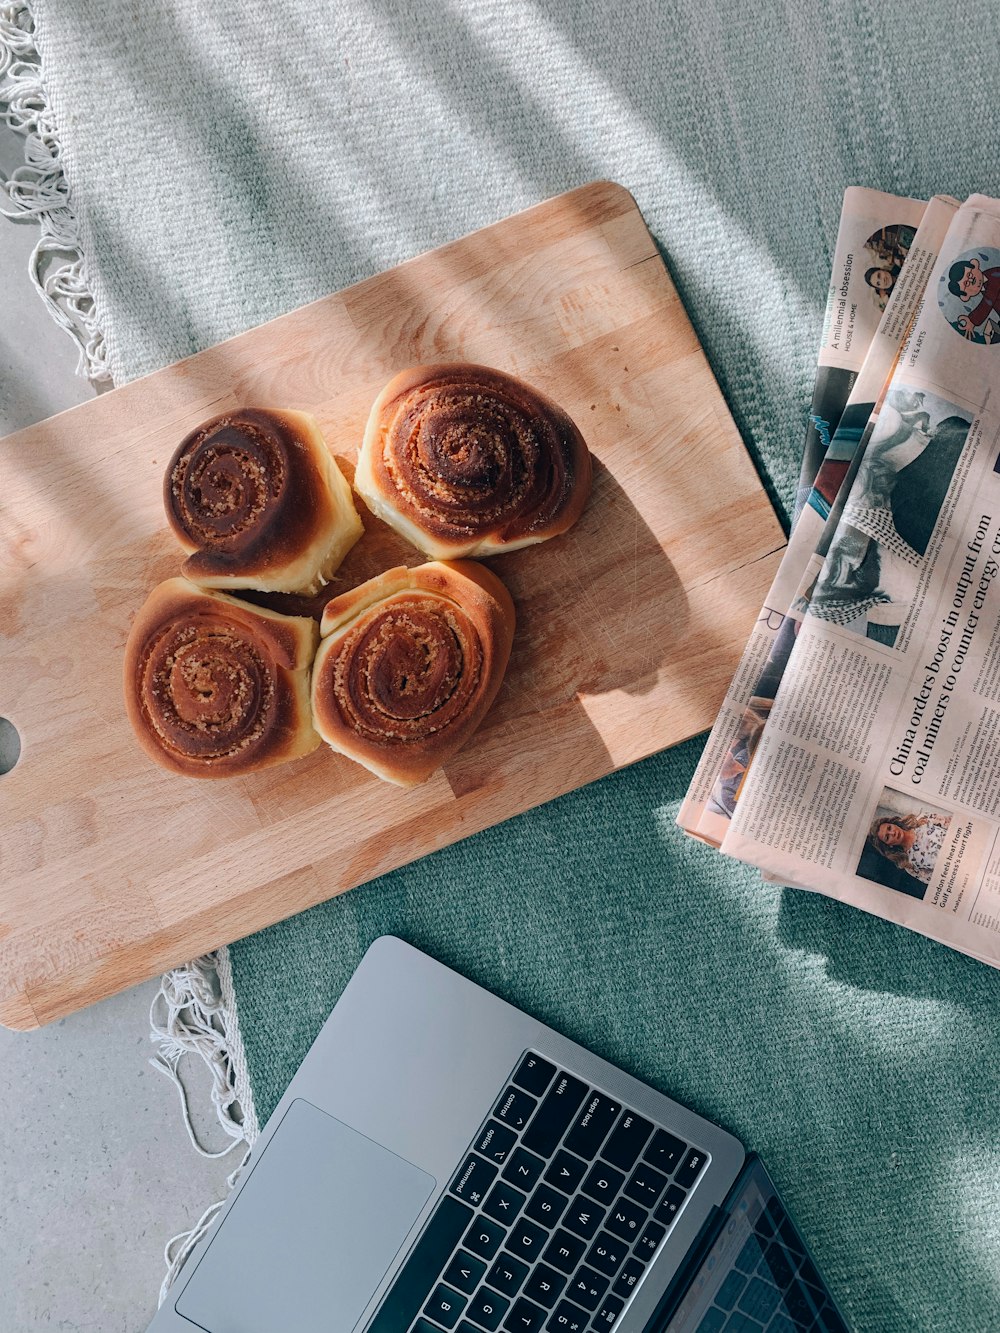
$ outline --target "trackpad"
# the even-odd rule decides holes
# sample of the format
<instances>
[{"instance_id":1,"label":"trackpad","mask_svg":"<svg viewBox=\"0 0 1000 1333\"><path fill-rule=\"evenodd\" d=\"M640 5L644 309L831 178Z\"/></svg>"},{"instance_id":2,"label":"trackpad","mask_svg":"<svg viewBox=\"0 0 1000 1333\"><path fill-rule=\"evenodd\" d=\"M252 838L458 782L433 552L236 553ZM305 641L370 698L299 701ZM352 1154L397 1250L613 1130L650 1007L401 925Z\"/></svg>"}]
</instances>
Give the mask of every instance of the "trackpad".
<instances>
[{"instance_id":1,"label":"trackpad","mask_svg":"<svg viewBox=\"0 0 1000 1333\"><path fill-rule=\"evenodd\" d=\"M300 1098L292 1103L223 1223L175 1303L176 1312L209 1333L351 1333L436 1183L429 1175Z\"/></svg>"}]
</instances>

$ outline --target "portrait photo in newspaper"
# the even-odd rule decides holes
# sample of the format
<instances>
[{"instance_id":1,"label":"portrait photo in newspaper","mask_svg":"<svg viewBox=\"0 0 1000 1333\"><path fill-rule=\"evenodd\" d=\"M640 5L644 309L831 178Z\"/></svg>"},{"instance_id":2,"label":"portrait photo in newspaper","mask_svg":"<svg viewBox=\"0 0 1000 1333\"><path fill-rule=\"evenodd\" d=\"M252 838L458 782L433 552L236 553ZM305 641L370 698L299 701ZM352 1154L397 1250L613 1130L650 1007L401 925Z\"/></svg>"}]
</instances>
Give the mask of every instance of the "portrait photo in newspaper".
<instances>
[{"instance_id":1,"label":"portrait photo in newspaper","mask_svg":"<svg viewBox=\"0 0 1000 1333\"><path fill-rule=\"evenodd\" d=\"M915 226L893 223L881 227L865 241L865 249L871 261L864 274L864 280L873 293L872 298L880 311L884 309L913 242L916 230Z\"/></svg>"},{"instance_id":2,"label":"portrait photo in newspaper","mask_svg":"<svg viewBox=\"0 0 1000 1333\"><path fill-rule=\"evenodd\" d=\"M857 867L857 873L864 878L922 900L940 858L943 842L952 820L952 813L913 795L885 787L879 797Z\"/></svg>"}]
</instances>

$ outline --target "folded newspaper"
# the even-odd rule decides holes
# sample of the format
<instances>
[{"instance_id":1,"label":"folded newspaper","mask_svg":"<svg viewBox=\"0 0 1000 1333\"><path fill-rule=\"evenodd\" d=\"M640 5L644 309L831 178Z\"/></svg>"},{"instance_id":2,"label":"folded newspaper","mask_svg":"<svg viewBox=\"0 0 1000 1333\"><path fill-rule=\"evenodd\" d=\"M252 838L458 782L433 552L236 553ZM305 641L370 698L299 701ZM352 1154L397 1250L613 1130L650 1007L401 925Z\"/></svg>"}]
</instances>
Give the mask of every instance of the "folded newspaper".
<instances>
[{"instance_id":1,"label":"folded newspaper","mask_svg":"<svg viewBox=\"0 0 1000 1333\"><path fill-rule=\"evenodd\" d=\"M861 192L884 208L884 252L865 282L888 297L879 325L868 338L839 423L817 454L809 496L799 511L786 556L678 819L684 829L759 867L768 879L829 894L1000 967L1000 461L1000 408L991 391L1000 378L1000 201L974 195L963 205L942 196L927 204ZM837 320L850 328L857 248L844 281L844 258L838 245L824 347ZM852 222L849 191L840 236Z\"/></svg>"},{"instance_id":2,"label":"folded newspaper","mask_svg":"<svg viewBox=\"0 0 1000 1333\"><path fill-rule=\"evenodd\" d=\"M792 534L780 567L736 671L677 819L686 831L717 845L722 841L732 809L720 789L729 784L730 751L758 679L765 666L806 563L814 548L826 514L802 502L815 500L815 485L831 445L848 435L857 443L859 431L845 431L844 414L868 356L875 333L888 322L895 331L881 376L875 375L880 390L902 337L916 304L903 296L902 265L916 239L914 230L924 213L925 203L854 187L846 191L837 240L815 386L809 418ZM897 320L891 311L905 298L908 314ZM892 256L884 270L873 261L888 250ZM892 279L892 286L875 274L885 271ZM871 404L862 413L866 420Z\"/></svg>"}]
</instances>

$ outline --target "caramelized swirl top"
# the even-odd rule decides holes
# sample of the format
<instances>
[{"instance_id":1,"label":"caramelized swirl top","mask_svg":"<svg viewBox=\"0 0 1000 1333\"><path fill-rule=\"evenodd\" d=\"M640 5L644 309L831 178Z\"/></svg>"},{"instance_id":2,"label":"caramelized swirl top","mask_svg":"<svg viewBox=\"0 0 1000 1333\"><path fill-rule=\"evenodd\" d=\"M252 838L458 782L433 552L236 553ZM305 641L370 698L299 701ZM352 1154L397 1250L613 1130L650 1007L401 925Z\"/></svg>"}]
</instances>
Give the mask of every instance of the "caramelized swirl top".
<instances>
[{"instance_id":1,"label":"caramelized swirl top","mask_svg":"<svg viewBox=\"0 0 1000 1333\"><path fill-rule=\"evenodd\" d=\"M311 624L256 611L225 596L196 589L185 580L175 579L157 587L138 615L127 644L125 670L126 703L133 726L147 751L159 762L177 771L200 776L226 775L275 762L299 751L303 719L307 733L312 733L307 711L303 712L306 667L315 631Z\"/></svg>"},{"instance_id":2,"label":"caramelized swirl top","mask_svg":"<svg viewBox=\"0 0 1000 1333\"><path fill-rule=\"evenodd\" d=\"M334 749L362 763L387 780L407 785L424 780L462 746L486 714L501 684L510 654L514 623L514 608L505 586L487 570L470 562L436 562L410 569L400 566L333 600L326 608L321 628L323 635L313 671L312 704L317 730Z\"/></svg>"},{"instance_id":3,"label":"caramelized swirl top","mask_svg":"<svg viewBox=\"0 0 1000 1333\"><path fill-rule=\"evenodd\" d=\"M330 683L336 703L347 725L363 737L405 743L420 741L462 717L476 690L482 669L483 649L474 626L460 608L425 597L402 594L381 605L361 619L341 640L334 658Z\"/></svg>"},{"instance_id":4,"label":"caramelized swirl top","mask_svg":"<svg viewBox=\"0 0 1000 1333\"><path fill-rule=\"evenodd\" d=\"M464 364L414 368L393 380L377 401L369 423L358 484L367 499L373 485L376 511L392 523L390 508L431 540L424 548L431 554L472 554L540 540L566 530L580 514L589 492L591 473L590 455L579 431L565 412L522 381L490 368Z\"/></svg>"},{"instance_id":5,"label":"caramelized swirl top","mask_svg":"<svg viewBox=\"0 0 1000 1333\"><path fill-rule=\"evenodd\" d=\"M313 538L318 524L322 483L317 464L292 415L258 409L243 409L205 422L183 441L168 466L164 486L164 502L169 524L187 550L196 552L190 573L238 574L288 557Z\"/></svg>"},{"instance_id":6,"label":"caramelized swirl top","mask_svg":"<svg viewBox=\"0 0 1000 1333\"><path fill-rule=\"evenodd\" d=\"M162 633L147 646L141 681L141 706L151 728L157 733L165 747L188 758L208 760L231 756L258 743L273 721L276 682L273 664L250 637L235 630L218 616L201 616L194 622L175 621L163 627Z\"/></svg>"}]
</instances>

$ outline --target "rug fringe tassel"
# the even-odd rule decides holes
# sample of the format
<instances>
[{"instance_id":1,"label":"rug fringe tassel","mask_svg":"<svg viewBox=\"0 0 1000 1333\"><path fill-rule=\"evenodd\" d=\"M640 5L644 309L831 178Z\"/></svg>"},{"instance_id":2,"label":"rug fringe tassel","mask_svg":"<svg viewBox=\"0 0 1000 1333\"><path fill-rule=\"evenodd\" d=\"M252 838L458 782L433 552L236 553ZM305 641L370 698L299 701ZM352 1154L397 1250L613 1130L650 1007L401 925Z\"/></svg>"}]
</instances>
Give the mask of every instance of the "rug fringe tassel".
<instances>
[{"instance_id":1,"label":"rug fringe tassel","mask_svg":"<svg viewBox=\"0 0 1000 1333\"><path fill-rule=\"evenodd\" d=\"M192 1252L209 1230L216 1217L226 1203L225 1197L209 1206L194 1227L171 1238L164 1247L164 1261L166 1270L158 1295L158 1309L164 1302L171 1286ZM227 1185L230 1192L235 1185L251 1153L248 1147L239 1165L227 1179Z\"/></svg>"},{"instance_id":2,"label":"rug fringe tassel","mask_svg":"<svg viewBox=\"0 0 1000 1333\"><path fill-rule=\"evenodd\" d=\"M41 226L41 236L31 256L29 271L33 283L56 322L72 336L79 349L78 373L96 383L111 382L104 337L96 314L94 298L86 276L77 219L69 205L68 188L62 165L60 142L43 77L30 4L0 4L0 105L5 123L24 138L24 163L0 181L10 207L0 208L6 217L35 219Z\"/></svg>"},{"instance_id":3,"label":"rug fringe tassel","mask_svg":"<svg viewBox=\"0 0 1000 1333\"><path fill-rule=\"evenodd\" d=\"M227 949L216 954L206 955L165 974L150 1009L151 1038L158 1051L149 1064L169 1078L178 1090L184 1124L193 1147L202 1157L221 1158L240 1145L245 1145L245 1155L226 1183L231 1191L246 1162L259 1130L235 1014L232 978ZM200 1140L192 1122L188 1093L180 1074L181 1061L190 1054L200 1057L211 1075L211 1100L218 1122L230 1142L219 1150L208 1149ZM192 1229L171 1238L164 1251L167 1270L160 1292L160 1304L188 1256L207 1231L226 1200L213 1204Z\"/></svg>"}]
</instances>

